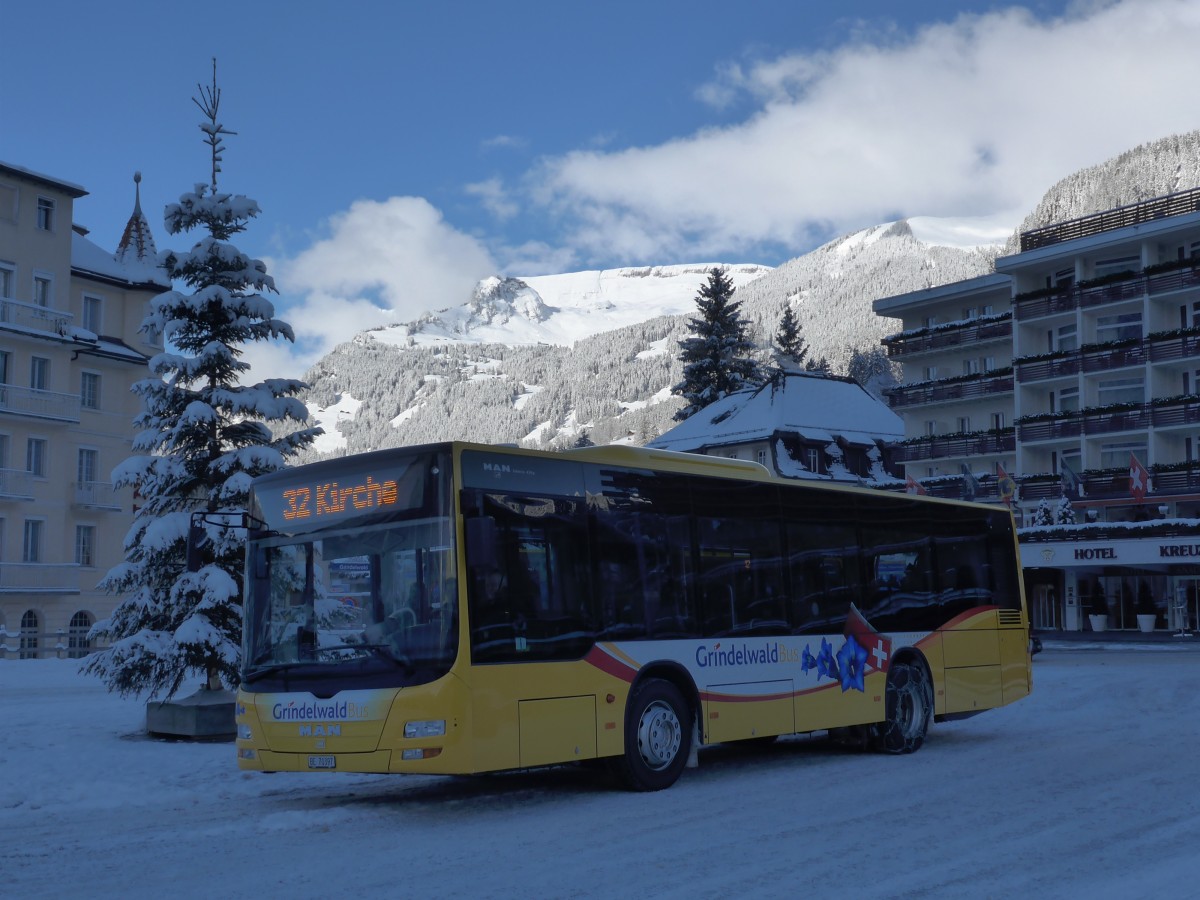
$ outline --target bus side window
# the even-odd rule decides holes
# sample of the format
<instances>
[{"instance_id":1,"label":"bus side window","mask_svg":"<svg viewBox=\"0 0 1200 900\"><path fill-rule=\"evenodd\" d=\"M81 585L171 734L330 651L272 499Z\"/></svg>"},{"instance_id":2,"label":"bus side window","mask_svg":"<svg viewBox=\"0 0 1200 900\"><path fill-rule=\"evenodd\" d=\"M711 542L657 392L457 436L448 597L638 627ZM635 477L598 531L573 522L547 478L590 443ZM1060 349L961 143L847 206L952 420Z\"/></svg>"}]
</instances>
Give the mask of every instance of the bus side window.
<instances>
[{"instance_id":1,"label":"bus side window","mask_svg":"<svg viewBox=\"0 0 1200 900\"><path fill-rule=\"evenodd\" d=\"M790 591L789 622L793 633L838 633L843 629L848 613L850 603L858 599L858 565L857 540L852 527L827 521L793 521L787 522L785 530L788 548Z\"/></svg>"}]
</instances>

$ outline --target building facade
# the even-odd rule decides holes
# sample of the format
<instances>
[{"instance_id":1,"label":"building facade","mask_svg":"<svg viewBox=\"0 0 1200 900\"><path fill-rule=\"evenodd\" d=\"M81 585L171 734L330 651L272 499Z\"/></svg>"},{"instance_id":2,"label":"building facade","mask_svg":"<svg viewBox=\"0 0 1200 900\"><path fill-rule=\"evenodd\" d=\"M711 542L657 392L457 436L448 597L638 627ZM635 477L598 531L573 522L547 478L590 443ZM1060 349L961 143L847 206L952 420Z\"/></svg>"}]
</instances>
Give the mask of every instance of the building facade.
<instances>
[{"instance_id":1,"label":"building facade","mask_svg":"<svg viewBox=\"0 0 1200 900\"><path fill-rule=\"evenodd\" d=\"M88 193L82 187L11 164L0 163L0 659L85 655L91 626L112 611L118 599L97 590L97 581L124 557L122 542L132 522L133 497L114 490L110 473L131 454L134 418L141 406L130 385L148 376L147 357L162 348L159 338L139 331L152 298L170 287L165 271L154 266L155 246L137 199L116 254L104 250L87 238L87 229L73 225L74 203Z\"/></svg>"},{"instance_id":2,"label":"building facade","mask_svg":"<svg viewBox=\"0 0 1200 900\"><path fill-rule=\"evenodd\" d=\"M883 340L891 358L903 364L904 382L889 393L889 402L905 421L905 437L894 458L929 493L1009 502L1021 525L1022 556L1034 627L1050 629L1149 628L1187 633L1197 626L1200 578L1200 191L1186 191L1021 234L1020 252L997 260L995 274L877 301L876 313L901 319L904 330Z\"/></svg>"}]
</instances>

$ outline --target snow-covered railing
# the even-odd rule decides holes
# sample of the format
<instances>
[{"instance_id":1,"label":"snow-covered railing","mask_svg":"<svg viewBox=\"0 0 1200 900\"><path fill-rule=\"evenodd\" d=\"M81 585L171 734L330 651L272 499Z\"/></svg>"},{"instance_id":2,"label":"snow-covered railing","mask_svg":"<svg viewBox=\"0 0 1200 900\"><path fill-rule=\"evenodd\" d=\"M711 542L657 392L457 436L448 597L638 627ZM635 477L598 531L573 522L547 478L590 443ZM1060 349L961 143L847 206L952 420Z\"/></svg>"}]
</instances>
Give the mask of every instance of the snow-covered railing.
<instances>
[{"instance_id":1,"label":"snow-covered railing","mask_svg":"<svg viewBox=\"0 0 1200 900\"><path fill-rule=\"evenodd\" d=\"M81 401L78 395L21 387L9 384L0 384L0 411L8 412L32 417L79 423L80 419Z\"/></svg>"},{"instance_id":2,"label":"snow-covered railing","mask_svg":"<svg viewBox=\"0 0 1200 900\"><path fill-rule=\"evenodd\" d=\"M0 326L9 325L62 335L73 319L73 313L9 299L0 299Z\"/></svg>"},{"instance_id":3,"label":"snow-covered railing","mask_svg":"<svg viewBox=\"0 0 1200 900\"><path fill-rule=\"evenodd\" d=\"M33 477L30 472L23 470L0 468L0 498L33 500Z\"/></svg>"},{"instance_id":4,"label":"snow-covered railing","mask_svg":"<svg viewBox=\"0 0 1200 900\"><path fill-rule=\"evenodd\" d=\"M76 506L115 510L123 509L113 484L104 482L79 482L74 485L74 502Z\"/></svg>"},{"instance_id":5,"label":"snow-covered railing","mask_svg":"<svg viewBox=\"0 0 1200 900\"><path fill-rule=\"evenodd\" d=\"M28 563L2 562L0 566L0 592L24 592L79 593L78 576L78 567L70 564Z\"/></svg>"}]
</instances>

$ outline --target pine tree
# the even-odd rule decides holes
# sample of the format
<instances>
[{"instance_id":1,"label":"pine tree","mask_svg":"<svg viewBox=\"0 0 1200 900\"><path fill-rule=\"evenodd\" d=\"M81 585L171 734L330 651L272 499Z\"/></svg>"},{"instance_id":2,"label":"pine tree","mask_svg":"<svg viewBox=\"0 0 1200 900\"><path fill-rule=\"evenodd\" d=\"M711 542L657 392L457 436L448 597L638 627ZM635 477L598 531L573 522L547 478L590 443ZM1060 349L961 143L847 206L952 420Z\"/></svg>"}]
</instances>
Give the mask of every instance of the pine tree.
<instances>
[{"instance_id":1,"label":"pine tree","mask_svg":"<svg viewBox=\"0 0 1200 900\"><path fill-rule=\"evenodd\" d=\"M175 290L156 296L141 329L162 337L166 350L149 360L150 376L132 387L143 403L135 424L134 454L112 473L116 487L133 487L139 506L124 543L126 561L110 569L100 586L125 598L109 618L97 624L92 635L109 639L111 646L91 656L84 669L121 694L173 695L190 673L204 673L210 689L236 683L240 651L244 532L233 526L247 506L250 479L285 466L288 457L310 444L320 429L302 427L309 413L296 396L306 385L293 379L269 379L248 387L238 383L250 365L241 360L243 342L295 338L290 325L274 317L274 306L259 292L276 290L261 261L248 258L227 241L260 212L256 201L217 190L224 136L234 134L218 122L219 98L214 59L213 84L194 99L206 118L200 126L211 153L211 184L201 184L165 209L165 227L172 236L196 229L205 233L188 253L164 252L158 257L173 281L185 284L193 294ZM187 571L184 552L193 512L205 514L197 571ZM275 438L267 422L281 423L282 436Z\"/></svg>"},{"instance_id":2,"label":"pine tree","mask_svg":"<svg viewBox=\"0 0 1200 900\"><path fill-rule=\"evenodd\" d=\"M1076 525L1075 514L1069 497L1063 496L1060 500L1057 508L1055 512L1055 523L1062 525Z\"/></svg>"},{"instance_id":3,"label":"pine tree","mask_svg":"<svg viewBox=\"0 0 1200 900\"><path fill-rule=\"evenodd\" d=\"M683 381L673 387L673 393L683 397L686 405L673 416L677 420L684 420L706 406L735 391L761 383L763 377L757 362L751 355L754 348L747 334L747 327L740 315L740 303L733 301L733 283L720 268L714 267L709 273L708 282L699 289L696 300L700 318L689 319L689 328L693 336L678 343L681 348L680 360L684 363Z\"/></svg>"},{"instance_id":4,"label":"pine tree","mask_svg":"<svg viewBox=\"0 0 1200 900\"><path fill-rule=\"evenodd\" d=\"M775 338L776 351L781 364L787 366L793 366L798 369L803 366L808 353L808 347L801 334L801 329L789 303L785 303L782 315Z\"/></svg>"}]
</instances>

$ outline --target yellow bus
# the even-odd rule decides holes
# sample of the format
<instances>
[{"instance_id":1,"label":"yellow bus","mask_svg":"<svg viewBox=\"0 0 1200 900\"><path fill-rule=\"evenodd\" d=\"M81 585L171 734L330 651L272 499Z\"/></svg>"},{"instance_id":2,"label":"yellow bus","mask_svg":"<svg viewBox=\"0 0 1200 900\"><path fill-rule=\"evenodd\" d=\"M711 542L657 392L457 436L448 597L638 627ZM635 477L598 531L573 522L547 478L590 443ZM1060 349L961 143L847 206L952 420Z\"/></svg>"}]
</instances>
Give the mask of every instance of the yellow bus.
<instances>
[{"instance_id":1,"label":"yellow bus","mask_svg":"<svg viewBox=\"0 0 1200 900\"><path fill-rule=\"evenodd\" d=\"M931 722L967 716L1026 697L1032 685L1029 633L1012 518L1005 509L838 485L776 478L755 463L627 447L595 447L558 454L457 442L381 451L285 469L255 480L252 493L237 720L238 766L249 770L469 774L603 759L633 790L658 790L674 783L702 745L820 731L893 754L920 748Z\"/></svg>"}]
</instances>

